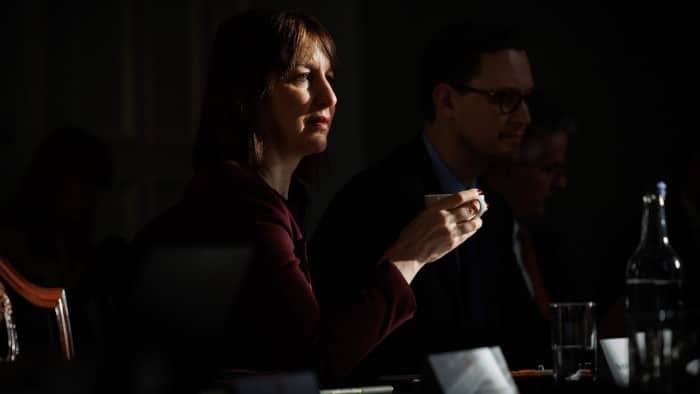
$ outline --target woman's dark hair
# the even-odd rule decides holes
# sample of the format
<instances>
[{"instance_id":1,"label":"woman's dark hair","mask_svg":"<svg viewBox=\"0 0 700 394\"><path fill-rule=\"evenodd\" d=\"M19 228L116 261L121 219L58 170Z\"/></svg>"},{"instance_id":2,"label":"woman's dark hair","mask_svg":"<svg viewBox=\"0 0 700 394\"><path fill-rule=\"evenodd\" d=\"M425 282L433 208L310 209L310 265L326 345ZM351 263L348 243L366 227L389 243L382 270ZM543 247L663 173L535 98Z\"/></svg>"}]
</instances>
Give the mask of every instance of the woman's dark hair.
<instances>
[{"instance_id":1,"label":"woman's dark hair","mask_svg":"<svg viewBox=\"0 0 700 394\"><path fill-rule=\"evenodd\" d=\"M268 92L275 80L286 77L292 71L306 39L314 40L329 59L332 69L336 65L335 45L330 33L317 19L300 13L266 10L250 10L241 13L223 22L217 31L211 54L208 76L203 98L200 124L193 153L193 165L196 172L219 166L223 160L236 160L240 165L256 168L261 158L260 142L255 134L259 104ZM300 165L300 170L311 157L307 157Z\"/></svg>"}]
</instances>

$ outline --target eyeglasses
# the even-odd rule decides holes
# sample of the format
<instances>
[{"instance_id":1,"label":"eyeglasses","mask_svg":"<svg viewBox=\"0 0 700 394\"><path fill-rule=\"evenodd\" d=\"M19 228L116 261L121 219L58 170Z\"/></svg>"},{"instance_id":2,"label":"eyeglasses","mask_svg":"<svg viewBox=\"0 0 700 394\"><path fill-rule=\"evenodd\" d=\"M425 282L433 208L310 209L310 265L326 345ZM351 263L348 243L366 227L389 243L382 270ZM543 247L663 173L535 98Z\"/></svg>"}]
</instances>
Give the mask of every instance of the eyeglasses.
<instances>
[{"instance_id":1,"label":"eyeglasses","mask_svg":"<svg viewBox=\"0 0 700 394\"><path fill-rule=\"evenodd\" d=\"M464 84L456 83L449 83L452 87L463 93L471 92L483 95L491 102L498 105L500 110L504 114L511 114L517 110L524 99L526 99L526 96L515 90L511 89L492 91L477 89Z\"/></svg>"}]
</instances>

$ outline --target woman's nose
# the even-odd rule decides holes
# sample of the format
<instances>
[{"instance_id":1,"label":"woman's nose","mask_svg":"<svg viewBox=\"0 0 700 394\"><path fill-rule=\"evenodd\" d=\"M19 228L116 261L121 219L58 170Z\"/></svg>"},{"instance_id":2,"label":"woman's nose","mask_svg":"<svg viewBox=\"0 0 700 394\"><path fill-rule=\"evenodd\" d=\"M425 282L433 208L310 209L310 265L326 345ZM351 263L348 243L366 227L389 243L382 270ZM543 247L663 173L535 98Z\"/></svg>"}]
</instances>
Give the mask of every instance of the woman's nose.
<instances>
[{"instance_id":1,"label":"woman's nose","mask_svg":"<svg viewBox=\"0 0 700 394\"><path fill-rule=\"evenodd\" d=\"M318 106L322 108L332 107L336 105L337 101L337 97L330 82L324 78L322 82L321 82L317 91L317 95L316 100Z\"/></svg>"}]
</instances>

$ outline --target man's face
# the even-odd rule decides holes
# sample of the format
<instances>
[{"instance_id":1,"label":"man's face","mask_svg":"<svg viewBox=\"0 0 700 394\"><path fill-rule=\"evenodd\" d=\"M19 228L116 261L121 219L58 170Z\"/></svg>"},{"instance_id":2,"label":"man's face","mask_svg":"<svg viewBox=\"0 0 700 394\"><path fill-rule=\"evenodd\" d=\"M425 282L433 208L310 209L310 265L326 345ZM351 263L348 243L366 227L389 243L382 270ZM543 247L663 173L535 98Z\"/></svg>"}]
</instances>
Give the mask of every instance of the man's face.
<instances>
[{"instance_id":1,"label":"man's face","mask_svg":"<svg viewBox=\"0 0 700 394\"><path fill-rule=\"evenodd\" d=\"M515 165L510 176L511 187L510 194L511 204L519 216L539 216L544 214L547 203L553 195L567 187L566 167L568 139L567 135L561 131L531 144L527 144L523 153L524 162L520 165Z\"/></svg>"},{"instance_id":2,"label":"man's face","mask_svg":"<svg viewBox=\"0 0 700 394\"><path fill-rule=\"evenodd\" d=\"M454 102L454 110L449 114L451 122L461 141L468 150L490 160L517 158L524 131L530 122L529 108L524 100L510 113L504 113L501 99L507 96L516 97L530 94L534 86L530 65L526 52L522 50L507 49L481 55L480 71L476 77L464 83L470 88L482 91L478 92L468 90L462 91L455 89ZM490 95L484 92L495 92Z\"/></svg>"}]
</instances>

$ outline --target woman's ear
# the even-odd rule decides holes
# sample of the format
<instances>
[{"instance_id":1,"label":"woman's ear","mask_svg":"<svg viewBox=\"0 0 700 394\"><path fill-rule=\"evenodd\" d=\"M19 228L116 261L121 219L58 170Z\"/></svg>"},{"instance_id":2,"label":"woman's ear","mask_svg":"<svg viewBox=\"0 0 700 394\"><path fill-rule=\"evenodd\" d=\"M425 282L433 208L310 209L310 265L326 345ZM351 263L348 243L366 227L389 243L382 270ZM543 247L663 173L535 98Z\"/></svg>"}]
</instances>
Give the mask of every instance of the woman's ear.
<instances>
[{"instance_id":1,"label":"woman's ear","mask_svg":"<svg viewBox=\"0 0 700 394\"><path fill-rule=\"evenodd\" d=\"M252 160L256 165L261 163L263 158L264 148L264 144L262 139L257 132L252 132L252 152L254 156Z\"/></svg>"}]
</instances>

